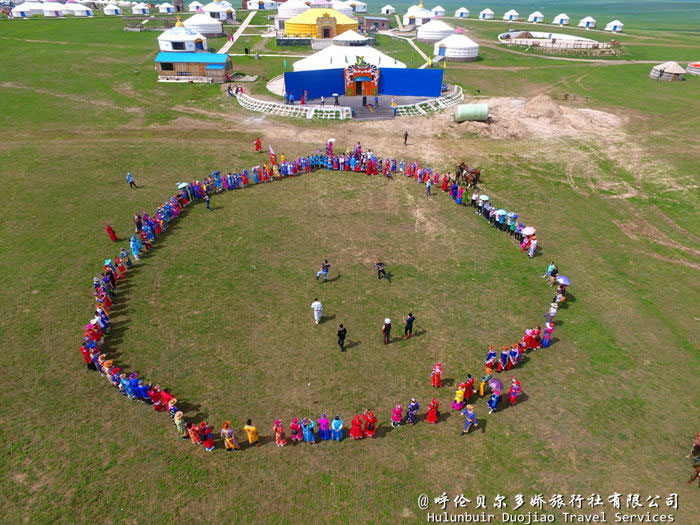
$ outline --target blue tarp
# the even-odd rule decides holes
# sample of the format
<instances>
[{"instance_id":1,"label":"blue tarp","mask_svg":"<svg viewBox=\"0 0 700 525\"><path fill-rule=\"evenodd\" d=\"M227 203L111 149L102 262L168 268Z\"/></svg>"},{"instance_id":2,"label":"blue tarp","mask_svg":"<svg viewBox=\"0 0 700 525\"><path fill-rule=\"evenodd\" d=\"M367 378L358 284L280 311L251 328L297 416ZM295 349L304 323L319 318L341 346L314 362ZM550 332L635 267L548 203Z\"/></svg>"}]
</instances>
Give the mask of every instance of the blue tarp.
<instances>
[{"instance_id":1,"label":"blue tarp","mask_svg":"<svg viewBox=\"0 0 700 525\"><path fill-rule=\"evenodd\" d=\"M300 100L304 90L308 91L308 98L331 97L334 92L344 96L345 90L344 69L341 68L337 69L333 69L293 72L284 72L285 89L287 93L292 93L296 101Z\"/></svg>"},{"instance_id":2,"label":"blue tarp","mask_svg":"<svg viewBox=\"0 0 700 525\"><path fill-rule=\"evenodd\" d=\"M221 54L205 52L159 52L155 59L155 62L184 63L195 63L218 64L225 64L228 58L228 54Z\"/></svg>"},{"instance_id":3,"label":"blue tarp","mask_svg":"<svg viewBox=\"0 0 700 525\"><path fill-rule=\"evenodd\" d=\"M414 96L437 97L441 95L441 90L443 74L442 69L411 69L386 68L380 69L380 73L378 90L380 94L403 96Z\"/></svg>"}]
</instances>

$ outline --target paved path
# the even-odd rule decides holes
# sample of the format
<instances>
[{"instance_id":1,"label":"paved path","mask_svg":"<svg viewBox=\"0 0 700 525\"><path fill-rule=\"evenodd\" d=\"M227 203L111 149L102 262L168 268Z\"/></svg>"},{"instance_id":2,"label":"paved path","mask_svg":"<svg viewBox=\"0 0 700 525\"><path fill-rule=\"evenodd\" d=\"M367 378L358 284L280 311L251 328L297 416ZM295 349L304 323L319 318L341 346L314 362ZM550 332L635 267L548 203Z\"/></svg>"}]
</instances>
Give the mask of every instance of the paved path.
<instances>
[{"instance_id":1,"label":"paved path","mask_svg":"<svg viewBox=\"0 0 700 525\"><path fill-rule=\"evenodd\" d=\"M400 18L398 14L395 14L395 18L397 22L398 27L400 31L404 31L404 27L403 26Z\"/></svg>"},{"instance_id":2,"label":"paved path","mask_svg":"<svg viewBox=\"0 0 700 525\"><path fill-rule=\"evenodd\" d=\"M243 32L248 26L248 25L257 12L258 11L251 11L246 18L242 23L234 34L232 40L227 42L218 52L220 54L225 54L243 33Z\"/></svg>"},{"instance_id":3,"label":"paved path","mask_svg":"<svg viewBox=\"0 0 700 525\"><path fill-rule=\"evenodd\" d=\"M429 57L418 47L412 39L407 37L396 35L390 31L381 31L378 33L385 35L395 38L404 40L408 42L419 54L427 63Z\"/></svg>"}]
</instances>

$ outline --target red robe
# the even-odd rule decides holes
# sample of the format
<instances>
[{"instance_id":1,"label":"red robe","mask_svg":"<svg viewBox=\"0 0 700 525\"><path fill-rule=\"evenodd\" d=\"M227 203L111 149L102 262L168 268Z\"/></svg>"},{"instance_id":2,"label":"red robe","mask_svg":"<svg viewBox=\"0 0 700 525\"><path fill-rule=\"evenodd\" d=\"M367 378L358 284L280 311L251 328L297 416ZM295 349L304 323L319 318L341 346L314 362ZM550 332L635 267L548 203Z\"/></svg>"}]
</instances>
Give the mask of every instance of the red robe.
<instances>
[{"instance_id":1,"label":"red robe","mask_svg":"<svg viewBox=\"0 0 700 525\"><path fill-rule=\"evenodd\" d=\"M109 236L112 242L116 242L118 240L115 232L113 228L108 224L105 224L105 229Z\"/></svg>"},{"instance_id":2,"label":"red robe","mask_svg":"<svg viewBox=\"0 0 700 525\"><path fill-rule=\"evenodd\" d=\"M350 435L355 439L359 439L363 438L362 423L358 415L351 421L351 426Z\"/></svg>"},{"instance_id":3,"label":"red robe","mask_svg":"<svg viewBox=\"0 0 700 525\"><path fill-rule=\"evenodd\" d=\"M86 365L91 363L92 362L89 350L83 345L84 346L81 346L80 350L82 354Z\"/></svg>"},{"instance_id":4,"label":"red robe","mask_svg":"<svg viewBox=\"0 0 700 525\"><path fill-rule=\"evenodd\" d=\"M427 422L429 423L436 424L437 422L439 413L438 409L439 405L437 402L433 403L431 401L431 403L428 409L427 416Z\"/></svg>"},{"instance_id":5,"label":"red robe","mask_svg":"<svg viewBox=\"0 0 700 525\"><path fill-rule=\"evenodd\" d=\"M447 176L445 175L442 180L442 190L443 192L447 192L448 190L448 184L449 180Z\"/></svg>"},{"instance_id":6,"label":"red robe","mask_svg":"<svg viewBox=\"0 0 700 525\"><path fill-rule=\"evenodd\" d=\"M363 418L365 422L364 429L364 435L370 438L374 436L376 432L376 428L377 418L373 415L371 417L366 414L363 414Z\"/></svg>"},{"instance_id":7,"label":"red robe","mask_svg":"<svg viewBox=\"0 0 700 525\"><path fill-rule=\"evenodd\" d=\"M162 401L161 394L160 390L152 388L148 390L148 395L154 406L154 409L159 412L163 411L164 409Z\"/></svg>"},{"instance_id":8,"label":"red robe","mask_svg":"<svg viewBox=\"0 0 700 525\"><path fill-rule=\"evenodd\" d=\"M432 386L434 387L441 388L442 386L441 380L442 368L436 366L433 370L431 375L432 379Z\"/></svg>"},{"instance_id":9,"label":"red robe","mask_svg":"<svg viewBox=\"0 0 700 525\"><path fill-rule=\"evenodd\" d=\"M467 382L464 397L465 402L467 402L474 392L474 378L470 378Z\"/></svg>"},{"instance_id":10,"label":"red robe","mask_svg":"<svg viewBox=\"0 0 700 525\"><path fill-rule=\"evenodd\" d=\"M167 409L168 407L168 402L172 399L174 399L174 396L163 390L161 390L160 393L161 400L163 404L163 407Z\"/></svg>"},{"instance_id":11,"label":"red robe","mask_svg":"<svg viewBox=\"0 0 700 525\"><path fill-rule=\"evenodd\" d=\"M263 151L262 150L261 143L260 139L256 139L255 144L255 148L257 152Z\"/></svg>"}]
</instances>

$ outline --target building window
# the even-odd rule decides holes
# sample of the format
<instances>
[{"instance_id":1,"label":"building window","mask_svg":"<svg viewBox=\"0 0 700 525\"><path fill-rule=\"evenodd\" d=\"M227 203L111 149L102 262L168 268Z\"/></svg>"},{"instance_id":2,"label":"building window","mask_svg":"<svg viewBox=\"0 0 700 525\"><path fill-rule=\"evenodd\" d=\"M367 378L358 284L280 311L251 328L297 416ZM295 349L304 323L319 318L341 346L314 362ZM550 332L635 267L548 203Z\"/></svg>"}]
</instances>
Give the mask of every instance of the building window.
<instances>
[{"instance_id":1,"label":"building window","mask_svg":"<svg viewBox=\"0 0 700 525\"><path fill-rule=\"evenodd\" d=\"M172 42L172 49L178 51L184 51L185 49L185 43L183 42Z\"/></svg>"},{"instance_id":2,"label":"building window","mask_svg":"<svg viewBox=\"0 0 700 525\"><path fill-rule=\"evenodd\" d=\"M174 69L174 67L172 63L161 63L161 70L166 71L173 71Z\"/></svg>"}]
</instances>

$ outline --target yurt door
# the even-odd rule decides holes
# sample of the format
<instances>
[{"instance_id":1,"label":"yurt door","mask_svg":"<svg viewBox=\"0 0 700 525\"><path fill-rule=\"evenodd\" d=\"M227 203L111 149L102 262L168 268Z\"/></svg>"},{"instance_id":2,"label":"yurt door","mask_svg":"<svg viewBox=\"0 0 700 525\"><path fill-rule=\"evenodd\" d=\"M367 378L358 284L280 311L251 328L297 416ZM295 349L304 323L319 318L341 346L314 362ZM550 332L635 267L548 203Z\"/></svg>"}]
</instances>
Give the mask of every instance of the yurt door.
<instances>
[{"instance_id":1,"label":"yurt door","mask_svg":"<svg viewBox=\"0 0 700 525\"><path fill-rule=\"evenodd\" d=\"M446 47L443 45L441 45L439 48L439 56L445 57Z\"/></svg>"},{"instance_id":2,"label":"yurt door","mask_svg":"<svg viewBox=\"0 0 700 525\"><path fill-rule=\"evenodd\" d=\"M203 50L203 41L200 39L199 39L195 41L195 49L199 50Z\"/></svg>"},{"instance_id":3,"label":"yurt door","mask_svg":"<svg viewBox=\"0 0 700 525\"><path fill-rule=\"evenodd\" d=\"M356 81L355 84L355 95L358 96L363 94L362 85L363 85L362 81Z\"/></svg>"}]
</instances>

